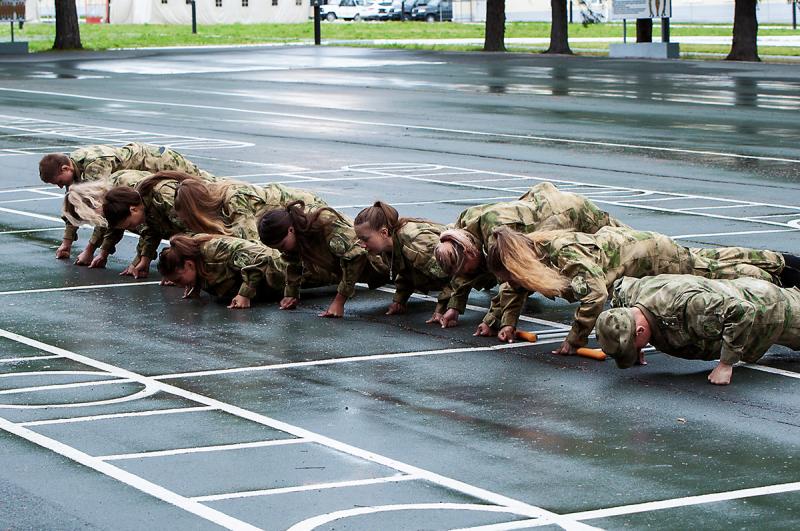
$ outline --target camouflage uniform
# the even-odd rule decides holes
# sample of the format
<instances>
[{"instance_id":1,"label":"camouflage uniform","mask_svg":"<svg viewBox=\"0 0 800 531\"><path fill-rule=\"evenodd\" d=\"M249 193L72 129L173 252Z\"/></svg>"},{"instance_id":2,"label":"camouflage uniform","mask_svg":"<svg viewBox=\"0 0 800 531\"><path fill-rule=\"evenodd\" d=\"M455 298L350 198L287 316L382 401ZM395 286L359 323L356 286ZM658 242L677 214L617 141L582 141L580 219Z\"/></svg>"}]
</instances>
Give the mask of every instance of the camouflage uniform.
<instances>
[{"instance_id":1,"label":"camouflage uniform","mask_svg":"<svg viewBox=\"0 0 800 531\"><path fill-rule=\"evenodd\" d=\"M276 183L272 183L262 187L244 183L232 183L226 185L226 194L221 214L224 222L234 237L260 242L257 227L258 219L266 212L285 209L288 204L294 201L303 200L308 208L318 208L327 206L326 202L311 192L300 189L288 187Z\"/></svg>"},{"instance_id":2,"label":"camouflage uniform","mask_svg":"<svg viewBox=\"0 0 800 531\"><path fill-rule=\"evenodd\" d=\"M577 194L558 191L554 185L548 182L543 182L533 187L516 201L479 205L468 209L461 213L454 226L470 233L481 243L484 254L494 243L493 229L500 226L506 226L516 231L527 234L536 231L563 230L573 230L589 234L595 233L602 227L627 227L600 209L586 198ZM460 276L450 280L453 294L448 305L461 313L465 310L470 289L488 289L496 285L496 281L483 264L478 272L468 277Z\"/></svg>"},{"instance_id":3,"label":"camouflage uniform","mask_svg":"<svg viewBox=\"0 0 800 531\"><path fill-rule=\"evenodd\" d=\"M568 342L577 347L584 346L608 297L608 291L616 280L624 276L639 277L667 273L687 274L692 272L692 260L688 250L664 235L625 228L604 227L592 235L575 232L567 232L537 244L536 249L543 262L559 270L570 282L570 292L562 296L571 302L581 301L576 311L573 325L567 337ZM495 298L484 322L490 326L499 327L508 325L515 326L529 291L512 289L506 284Z\"/></svg>"},{"instance_id":4,"label":"camouflage uniform","mask_svg":"<svg viewBox=\"0 0 800 531\"><path fill-rule=\"evenodd\" d=\"M200 169L193 163L180 154L166 147L137 143L130 143L120 148L104 145L96 145L78 149L69 154L69 158L75 170L74 183L100 180L109 178L112 174L121 170L140 170L152 173L164 170L177 170L209 180L216 180L214 176ZM66 226L63 239L76 241L78 228L65 221ZM95 245L102 240L106 229L97 227L94 232L89 242Z\"/></svg>"},{"instance_id":5,"label":"camouflage uniform","mask_svg":"<svg viewBox=\"0 0 800 531\"><path fill-rule=\"evenodd\" d=\"M264 298L279 298L286 280L286 264L278 251L250 241L232 237L215 235L212 239L200 245L200 249L205 273L197 286L217 297L233 298L236 294L252 299L259 297Z\"/></svg>"},{"instance_id":6,"label":"camouflage uniform","mask_svg":"<svg viewBox=\"0 0 800 531\"><path fill-rule=\"evenodd\" d=\"M111 254L116 253L116 245L122 238L125 231L122 229L111 229L104 227L95 227L92 235L90 239L90 243L96 246L100 243L100 249ZM146 178L152 175L150 172L137 170L122 170L109 175L108 179L112 187L124 186L133 187Z\"/></svg>"},{"instance_id":7,"label":"camouflage uniform","mask_svg":"<svg viewBox=\"0 0 800 531\"><path fill-rule=\"evenodd\" d=\"M770 283L752 278L743 278L732 280L713 280L687 275L660 275L641 279L623 278L614 285L612 306L629 308L635 306L643 310L651 329L650 343L662 352L687 359L716 360L732 365L740 361L751 363L757 361L775 343L796 350L800 349L800 290L780 288ZM598 335L606 335L606 323L598 327Z\"/></svg>"},{"instance_id":8,"label":"camouflage uniform","mask_svg":"<svg viewBox=\"0 0 800 531\"><path fill-rule=\"evenodd\" d=\"M328 212L321 214L321 219L333 219L330 229L326 232L321 246L313 250L317 260L302 259L299 253L284 253L283 258L287 263L286 282L284 296L298 298L301 285L313 279L320 283L325 278L324 284L338 283L337 293L349 298L354 295L356 282L366 282L372 287L380 286L388 280L388 269L381 257L369 255L367 251L359 245L352 222L346 217L340 218Z\"/></svg>"},{"instance_id":9,"label":"camouflage uniform","mask_svg":"<svg viewBox=\"0 0 800 531\"><path fill-rule=\"evenodd\" d=\"M779 253L766 250L760 250L738 247L724 247L722 248L690 248L689 251L694 261L694 270L693 274L713 279L735 279L741 277L759 278L774 283L779 283L779 279L785 265L784 257Z\"/></svg>"},{"instance_id":10,"label":"camouflage uniform","mask_svg":"<svg viewBox=\"0 0 800 531\"><path fill-rule=\"evenodd\" d=\"M394 280L396 291L392 301L401 304L406 304L411 295L415 290L424 293L431 291L439 291L438 303L435 312L443 313L450 298L449 277L444 273L434 257L434 248L439 242L440 233L445 230L445 226L436 223L420 220L413 220L405 223L392 234L393 245L391 257L386 261L391 263L390 277Z\"/></svg>"}]
</instances>

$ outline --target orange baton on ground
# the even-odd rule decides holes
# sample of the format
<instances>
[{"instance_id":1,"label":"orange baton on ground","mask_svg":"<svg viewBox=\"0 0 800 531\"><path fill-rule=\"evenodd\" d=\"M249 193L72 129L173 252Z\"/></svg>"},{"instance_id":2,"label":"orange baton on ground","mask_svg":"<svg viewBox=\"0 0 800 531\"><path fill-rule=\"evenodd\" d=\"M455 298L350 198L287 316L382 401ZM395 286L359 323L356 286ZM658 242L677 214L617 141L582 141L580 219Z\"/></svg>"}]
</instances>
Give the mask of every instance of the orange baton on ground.
<instances>
[{"instance_id":1,"label":"orange baton on ground","mask_svg":"<svg viewBox=\"0 0 800 531\"><path fill-rule=\"evenodd\" d=\"M578 356L580 356L600 361L604 361L607 357L605 353L602 350L583 347L578 348L576 352Z\"/></svg>"},{"instance_id":2,"label":"orange baton on ground","mask_svg":"<svg viewBox=\"0 0 800 531\"><path fill-rule=\"evenodd\" d=\"M515 334L516 338L524 340L530 342L536 342L538 338L536 334L532 332L523 331L517 330Z\"/></svg>"}]
</instances>

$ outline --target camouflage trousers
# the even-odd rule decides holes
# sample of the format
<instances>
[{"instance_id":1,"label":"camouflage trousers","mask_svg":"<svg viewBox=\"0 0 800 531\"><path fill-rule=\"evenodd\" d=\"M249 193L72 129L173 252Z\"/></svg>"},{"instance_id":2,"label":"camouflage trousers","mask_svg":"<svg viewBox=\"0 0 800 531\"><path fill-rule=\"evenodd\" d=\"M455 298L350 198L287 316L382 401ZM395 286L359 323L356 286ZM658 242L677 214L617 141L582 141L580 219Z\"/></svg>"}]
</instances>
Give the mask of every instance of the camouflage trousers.
<instances>
[{"instance_id":1,"label":"camouflage trousers","mask_svg":"<svg viewBox=\"0 0 800 531\"><path fill-rule=\"evenodd\" d=\"M742 277L750 277L776 283L785 265L783 256L779 253L767 250L759 250L740 247L725 247L721 248L690 248L689 252L693 260L694 275L712 279L734 279Z\"/></svg>"}]
</instances>

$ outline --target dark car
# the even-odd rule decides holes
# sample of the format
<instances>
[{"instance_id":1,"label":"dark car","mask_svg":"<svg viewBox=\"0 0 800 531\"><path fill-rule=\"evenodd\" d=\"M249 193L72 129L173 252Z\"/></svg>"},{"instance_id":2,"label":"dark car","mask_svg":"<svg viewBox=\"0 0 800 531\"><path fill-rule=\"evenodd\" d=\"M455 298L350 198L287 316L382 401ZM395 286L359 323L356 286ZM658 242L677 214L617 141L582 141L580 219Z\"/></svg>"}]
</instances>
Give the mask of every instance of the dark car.
<instances>
[{"instance_id":1,"label":"dark car","mask_svg":"<svg viewBox=\"0 0 800 531\"><path fill-rule=\"evenodd\" d=\"M411 20L413 8L418 4L418 2L424 0L393 0L393 10L390 17L390 20Z\"/></svg>"},{"instance_id":2,"label":"dark car","mask_svg":"<svg viewBox=\"0 0 800 531\"><path fill-rule=\"evenodd\" d=\"M412 10L411 17L414 20L425 20L426 22L447 21L452 21L453 17L452 0L418 0L415 6Z\"/></svg>"}]
</instances>

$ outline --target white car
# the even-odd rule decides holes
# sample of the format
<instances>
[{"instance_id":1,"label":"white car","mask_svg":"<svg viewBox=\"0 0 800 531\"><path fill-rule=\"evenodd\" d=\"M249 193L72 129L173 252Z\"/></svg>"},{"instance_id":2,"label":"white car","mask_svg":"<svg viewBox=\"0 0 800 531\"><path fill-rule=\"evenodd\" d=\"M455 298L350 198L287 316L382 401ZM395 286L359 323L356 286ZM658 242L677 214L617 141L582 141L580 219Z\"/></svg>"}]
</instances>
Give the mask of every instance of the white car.
<instances>
[{"instance_id":1,"label":"white car","mask_svg":"<svg viewBox=\"0 0 800 531\"><path fill-rule=\"evenodd\" d=\"M391 18L394 9L392 0L378 0L376 1L371 1L367 6L361 17L364 20L387 20Z\"/></svg>"},{"instance_id":2,"label":"white car","mask_svg":"<svg viewBox=\"0 0 800 531\"><path fill-rule=\"evenodd\" d=\"M349 20L360 21L366 8L366 0L339 0L338 3L334 0L333 2L320 7L320 17L332 22L337 19Z\"/></svg>"}]
</instances>

